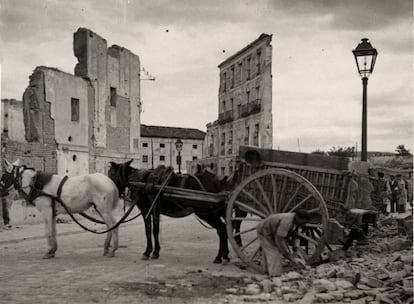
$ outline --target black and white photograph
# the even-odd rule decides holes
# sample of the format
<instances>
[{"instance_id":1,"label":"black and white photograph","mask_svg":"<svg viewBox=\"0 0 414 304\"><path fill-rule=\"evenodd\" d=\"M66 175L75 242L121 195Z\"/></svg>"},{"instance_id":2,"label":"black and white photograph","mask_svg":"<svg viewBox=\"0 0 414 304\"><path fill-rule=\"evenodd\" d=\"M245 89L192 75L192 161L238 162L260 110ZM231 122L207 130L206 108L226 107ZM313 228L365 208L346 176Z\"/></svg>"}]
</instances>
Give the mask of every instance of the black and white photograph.
<instances>
[{"instance_id":1,"label":"black and white photograph","mask_svg":"<svg viewBox=\"0 0 414 304\"><path fill-rule=\"evenodd\" d=\"M413 112L414 1L410 0L176 0L0 0L0 148L0 304L104 304L156 303L175 304L296 303L301 304L324 303L387 304L413 303Z\"/></svg>"}]
</instances>

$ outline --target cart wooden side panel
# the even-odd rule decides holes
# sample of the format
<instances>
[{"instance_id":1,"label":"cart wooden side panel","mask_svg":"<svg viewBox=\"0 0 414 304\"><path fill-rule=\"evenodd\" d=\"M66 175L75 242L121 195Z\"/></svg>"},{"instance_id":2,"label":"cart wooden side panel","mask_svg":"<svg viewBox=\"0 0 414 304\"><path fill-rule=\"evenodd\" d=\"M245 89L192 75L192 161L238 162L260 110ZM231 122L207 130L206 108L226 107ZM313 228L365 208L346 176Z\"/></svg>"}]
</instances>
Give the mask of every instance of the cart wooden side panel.
<instances>
[{"instance_id":1,"label":"cart wooden side panel","mask_svg":"<svg viewBox=\"0 0 414 304\"><path fill-rule=\"evenodd\" d=\"M348 172L334 169L328 169L290 164L285 164L274 162L263 162L263 165L258 167L251 166L240 160L239 167L239 179L241 181L257 171L270 168L278 168L290 170L304 177L319 191L325 201L329 213L329 217L334 218L341 222L345 222L345 212L344 205L347 200L349 187L351 176Z\"/></svg>"}]
</instances>

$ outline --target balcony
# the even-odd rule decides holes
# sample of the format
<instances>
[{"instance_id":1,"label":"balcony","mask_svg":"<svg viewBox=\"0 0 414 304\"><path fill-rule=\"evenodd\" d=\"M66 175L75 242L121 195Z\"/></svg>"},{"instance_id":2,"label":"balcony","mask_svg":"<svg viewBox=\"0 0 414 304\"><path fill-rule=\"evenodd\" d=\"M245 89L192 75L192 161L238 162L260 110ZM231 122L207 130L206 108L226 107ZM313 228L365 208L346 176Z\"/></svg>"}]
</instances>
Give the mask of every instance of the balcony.
<instances>
[{"instance_id":1,"label":"balcony","mask_svg":"<svg viewBox=\"0 0 414 304\"><path fill-rule=\"evenodd\" d=\"M224 124L230 122L234 120L233 113L233 111L231 110L229 110L222 113L219 113L219 124Z\"/></svg>"},{"instance_id":2,"label":"balcony","mask_svg":"<svg viewBox=\"0 0 414 304\"><path fill-rule=\"evenodd\" d=\"M260 112L261 110L261 99L257 99L248 103L248 106L249 114L255 114Z\"/></svg>"},{"instance_id":3,"label":"balcony","mask_svg":"<svg viewBox=\"0 0 414 304\"><path fill-rule=\"evenodd\" d=\"M248 104L243 104L241 107L241 117L247 117L249 115Z\"/></svg>"}]
</instances>

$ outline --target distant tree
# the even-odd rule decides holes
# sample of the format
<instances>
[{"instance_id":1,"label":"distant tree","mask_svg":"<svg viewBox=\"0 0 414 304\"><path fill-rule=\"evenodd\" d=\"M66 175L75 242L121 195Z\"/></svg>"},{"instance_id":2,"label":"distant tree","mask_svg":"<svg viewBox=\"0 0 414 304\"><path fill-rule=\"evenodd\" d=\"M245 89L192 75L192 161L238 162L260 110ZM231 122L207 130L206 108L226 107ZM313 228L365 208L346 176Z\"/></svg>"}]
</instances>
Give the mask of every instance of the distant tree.
<instances>
[{"instance_id":1,"label":"distant tree","mask_svg":"<svg viewBox=\"0 0 414 304\"><path fill-rule=\"evenodd\" d=\"M313 154L326 155L326 152L319 149L315 149L317 150L311 152L311 154Z\"/></svg>"},{"instance_id":2,"label":"distant tree","mask_svg":"<svg viewBox=\"0 0 414 304\"><path fill-rule=\"evenodd\" d=\"M335 156L348 157L352 157L354 154L354 148L352 147L332 147L330 151L328 153L329 156Z\"/></svg>"},{"instance_id":3,"label":"distant tree","mask_svg":"<svg viewBox=\"0 0 414 304\"><path fill-rule=\"evenodd\" d=\"M397 146L395 152L396 150L397 155L400 156L407 156L411 154L409 150L405 148L405 145L401 144Z\"/></svg>"}]
</instances>

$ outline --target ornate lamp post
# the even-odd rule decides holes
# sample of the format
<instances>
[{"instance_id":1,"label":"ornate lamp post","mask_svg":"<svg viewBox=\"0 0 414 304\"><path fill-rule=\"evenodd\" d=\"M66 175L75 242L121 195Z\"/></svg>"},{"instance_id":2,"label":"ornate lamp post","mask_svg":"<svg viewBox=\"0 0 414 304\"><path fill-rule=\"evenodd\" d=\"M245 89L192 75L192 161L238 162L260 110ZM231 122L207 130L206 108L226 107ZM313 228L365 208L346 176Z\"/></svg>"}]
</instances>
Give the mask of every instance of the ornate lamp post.
<instances>
[{"instance_id":1,"label":"ornate lamp post","mask_svg":"<svg viewBox=\"0 0 414 304\"><path fill-rule=\"evenodd\" d=\"M178 173L181 174L181 152L183 147L183 143L181 139L179 138L178 138L175 143L175 146L178 153L177 158L178 169Z\"/></svg>"},{"instance_id":2,"label":"ornate lamp post","mask_svg":"<svg viewBox=\"0 0 414 304\"><path fill-rule=\"evenodd\" d=\"M378 53L376 49L372 47L371 43L369 42L367 38L363 38L356 48L352 51L354 55L359 73L362 79L363 86L362 117L362 140L361 161L367 161L367 91L368 77L372 74Z\"/></svg>"}]
</instances>

